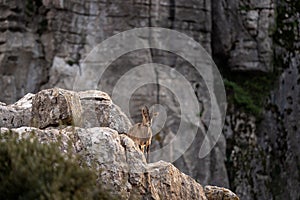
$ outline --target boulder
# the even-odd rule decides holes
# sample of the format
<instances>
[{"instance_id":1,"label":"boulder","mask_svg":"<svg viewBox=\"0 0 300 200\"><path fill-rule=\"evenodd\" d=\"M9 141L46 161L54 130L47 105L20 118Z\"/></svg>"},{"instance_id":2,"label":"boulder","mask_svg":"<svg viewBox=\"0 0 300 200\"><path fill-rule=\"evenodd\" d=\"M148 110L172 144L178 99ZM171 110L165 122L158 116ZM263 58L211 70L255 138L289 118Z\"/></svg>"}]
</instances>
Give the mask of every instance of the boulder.
<instances>
[{"instance_id":1,"label":"boulder","mask_svg":"<svg viewBox=\"0 0 300 200\"><path fill-rule=\"evenodd\" d=\"M36 94L32 99L32 122L33 126L40 128L45 128L49 126L56 126L65 124L68 125L81 126L81 117L82 109L79 96L76 92L74 92L57 88L53 88L55 89L43 90Z\"/></svg>"},{"instance_id":2,"label":"boulder","mask_svg":"<svg viewBox=\"0 0 300 200\"><path fill-rule=\"evenodd\" d=\"M0 102L0 127L15 128L23 126L30 126L31 118L31 109L32 105L31 103L32 99L35 95L30 93L26 95L16 103L10 105L6 105L5 103Z\"/></svg>"},{"instance_id":3,"label":"boulder","mask_svg":"<svg viewBox=\"0 0 300 200\"><path fill-rule=\"evenodd\" d=\"M71 125L81 127L109 127L115 130L119 133L126 133L131 126L131 122L118 106L114 104L109 96L105 93L101 91L93 90L77 92L56 88L43 90L36 94L35 95L30 93L25 96L17 102L15 104L7 105L1 102L0 107L0 115L1 119L0 123L0 127L17 128L23 126L33 126L41 129L52 126L53 127L64 125Z\"/></svg>"},{"instance_id":4,"label":"boulder","mask_svg":"<svg viewBox=\"0 0 300 200\"><path fill-rule=\"evenodd\" d=\"M207 197L207 198L212 200L214 199L231 200L239 200L239 197L235 194L229 190L225 188L214 186L205 186L204 189L205 193Z\"/></svg>"},{"instance_id":5,"label":"boulder","mask_svg":"<svg viewBox=\"0 0 300 200\"><path fill-rule=\"evenodd\" d=\"M109 95L101 91L93 90L84 91L78 92L80 98L83 111L82 115L83 121L83 127L109 127L121 133L127 133L127 132L131 126L131 123L127 116L125 115L117 105L113 103Z\"/></svg>"}]
</instances>

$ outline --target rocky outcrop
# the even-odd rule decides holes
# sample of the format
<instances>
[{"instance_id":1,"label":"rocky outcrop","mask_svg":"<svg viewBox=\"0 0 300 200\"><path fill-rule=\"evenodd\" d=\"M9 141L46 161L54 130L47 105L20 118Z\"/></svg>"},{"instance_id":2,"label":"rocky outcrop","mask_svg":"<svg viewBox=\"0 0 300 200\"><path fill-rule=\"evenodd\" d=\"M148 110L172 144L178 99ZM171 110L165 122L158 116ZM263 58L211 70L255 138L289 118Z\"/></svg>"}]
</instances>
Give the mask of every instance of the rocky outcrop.
<instances>
[{"instance_id":1,"label":"rocky outcrop","mask_svg":"<svg viewBox=\"0 0 300 200\"><path fill-rule=\"evenodd\" d=\"M184 174L171 164L163 161L152 163L147 163L143 154L130 138L126 134L121 134L123 130L117 123L126 124L127 120L125 115L121 118L122 113L119 109L119 115L111 115L111 113L116 113L115 106L111 101L109 96L103 92L97 91L74 92L56 88L52 89L44 90L34 95L30 94L19 102L9 106L2 105L0 112L1 116L5 116L10 117L4 108L12 109L13 107L28 113L28 118L35 119L36 124L48 124L38 128L24 126L12 129L6 128L4 123L0 129L0 134L8 133L11 134L15 133L24 138L35 137L42 143L59 142L62 152L71 151L83 155L87 163L95 163L96 167L99 172L99 181L112 190L114 194L120 195L123 199L130 199L134 198L141 199L200 199L207 200L230 199L235 200L240 199L227 189L209 186L205 187L205 193L202 186L190 177ZM102 110L102 112L96 112L99 122L104 127L88 124L89 128L80 127L75 123L71 126L67 126L75 119L83 119L84 113L80 108L75 112L70 112L79 106L92 112L92 107L96 110ZM105 123L105 119L110 119L115 123ZM82 99L85 106L80 105ZM17 117L19 117L17 113L12 113ZM110 103L112 107L106 105ZM24 123L19 125L24 125L29 122ZM48 113L44 112L46 108Z\"/></svg>"},{"instance_id":2,"label":"rocky outcrop","mask_svg":"<svg viewBox=\"0 0 300 200\"><path fill-rule=\"evenodd\" d=\"M233 193L229 190L225 188L221 188L214 186L205 186L204 190L206 195L208 199L220 199L227 200L231 199L238 200L240 199Z\"/></svg>"},{"instance_id":3,"label":"rocky outcrop","mask_svg":"<svg viewBox=\"0 0 300 200\"><path fill-rule=\"evenodd\" d=\"M0 114L1 112L0 119L0 127L3 127L12 128L24 126L30 126L32 116L31 112L32 106L32 99L34 96L33 94L29 93L17 102L15 104L7 105L7 107L5 103L1 103L0 106Z\"/></svg>"},{"instance_id":4,"label":"rocky outcrop","mask_svg":"<svg viewBox=\"0 0 300 200\"><path fill-rule=\"evenodd\" d=\"M131 123L127 116L125 115L117 105L113 103L109 95L103 92L94 90L84 91L78 92L83 110L81 114L83 122L82 127L93 127L97 126L104 127L109 127L115 130L119 133L127 133L130 127L131 127Z\"/></svg>"},{"instance_id":5,"label":"rocky outcrop","mask_svg":"<svg viewBox=\"0 0 300 200\"><path fill-rule=\"evenodd\" d=\"M82 67L80 63L95 45L116 33L138 27L155 26L169 28L183 32L195 39L211 54L219 68L226 74L234 72L233 76L242 76L246 81L248 77L260 77L274 72L274 91L263 91L268 98L261 122L252 120L252 115L236 109L228 114L224 133L211 153L204 159L198 159L199 144L203 142L205 131L199 131L191 147L173 164L178 168L198 181L205 184L214 184L235 190L242 198L257 199L285 198L298 199L299 177L299 111L299 5L298 1L270 0L233 0L229 1L211 0L162 0L110 1L100 0L79 2L74 0L40 0L10 1L0 0L0 87L1 93L0 100L8 104L15 102L29 92L35 93L42 89L56 87L73 90L75 76ZM111 95L114 87L120 77L135 66L151 62L166 64L181 73L193 86L201 108L201 128L208 126L210 119L210 101L208 91L203 80L184 59L167 52L144 49L126 54L114 61L104 74L98 85L100 89ZM180 111L175 95L164 86L148 85L140 88L131 96L130 113L137 113L140 106L146 103L150 105L157 104L166 105L168 117L163 130L154 137L152 146L153 150L169 143L176 133L180 119L178 116ZM91 127L99 123L121 132L126 132L131 121L119 115L119 107L102 97L91 106L83 105L94 112L83 110L82 126ZM12 128L31 125L31 114L22 108L28 106L19 101L19 103L6 106L1 104L0 126ZM106 113L107 109L112 110L106 119L95 119L94 105L106 105L106 109L97 111L98 114ZM153 72L157 84L174 80L162 73ZM89 105L90 99L81 99L82 104ZM133 121L140 121L139 116L132 115ZM151 74L144 72L146 77ZM249 126L254 128L249 132Z\"/></svg>"},{"instance_id":6,"label":"rocky outcrop","mask_svg":"<svg viewBox=\"0 0 300 200\"><path fill-rule=\"evenodd\" d=\"M45 90L38 93L33 97L32 102L32 125L39 128L45 128L49 126L53 126L61 124L69 124L69 125L73 124L76 126L81 126L81 118L82 108L80 100L79 95L74 92L69 91L55 88L57 89Z\"/></svg>"},{"instance_id":7,"label":"rocky outcrop","mask_svg":"<svg viewBox=\"0 0 300 200\"><path fill-rule=\"evenodd\" d=\"M0 109L1 116L0 127L15 128L23 126L33 126L39 128L45 128L51 126L70 125L87 128L90 127L109 127L121 133L126 133L131 126L131 122L118 106L114 104L108 95L103 92L94 90L78 92L70 91L58 88L52 88L54 89L43 90L34 95L32 94L28 94L15 103L7 106L1 102Z\"/></svg>"}]
</instances>

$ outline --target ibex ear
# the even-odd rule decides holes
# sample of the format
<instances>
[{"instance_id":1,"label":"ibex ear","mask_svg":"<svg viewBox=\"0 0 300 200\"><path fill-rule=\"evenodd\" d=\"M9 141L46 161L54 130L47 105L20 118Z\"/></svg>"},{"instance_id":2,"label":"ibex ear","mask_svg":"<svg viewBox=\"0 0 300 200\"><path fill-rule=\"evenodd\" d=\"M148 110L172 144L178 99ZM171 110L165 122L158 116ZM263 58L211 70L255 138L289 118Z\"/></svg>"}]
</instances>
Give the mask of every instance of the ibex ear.
<instances>
[{"instance_id":1,"label":"ibex ear","mask_svg":"<svg viewBox=\"0 0 300 200\"><path fill-rule=\"evenodd\" d=\"M144 114L145 111L145 113L149 113L149 110L147 106L143 106L141 109L141 110Z\"/></svg>"}]
</instances>

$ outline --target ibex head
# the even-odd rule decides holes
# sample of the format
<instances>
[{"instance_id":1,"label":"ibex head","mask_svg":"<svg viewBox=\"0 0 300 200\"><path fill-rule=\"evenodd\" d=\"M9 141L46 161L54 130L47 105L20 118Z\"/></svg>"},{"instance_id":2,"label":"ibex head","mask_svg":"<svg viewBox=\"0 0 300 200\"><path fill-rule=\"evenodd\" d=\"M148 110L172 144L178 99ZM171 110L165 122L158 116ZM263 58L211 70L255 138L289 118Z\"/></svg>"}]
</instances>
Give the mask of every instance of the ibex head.
<instances>
[{"instance_id":1,"label":"ibex head","mask_svg":"<svg viewBox=\"0 0 300 200\"><path fill-rule=\"evenodd\" d=\"M147 106L144 106L142 109L142 119L143 119L142 121L143 125L149 126L149 128L152 124L152 122L153 118L157 116L158 114L158 112L153 112L153 111L149 113L149 110Z\"/></svg>"}]
</instances>

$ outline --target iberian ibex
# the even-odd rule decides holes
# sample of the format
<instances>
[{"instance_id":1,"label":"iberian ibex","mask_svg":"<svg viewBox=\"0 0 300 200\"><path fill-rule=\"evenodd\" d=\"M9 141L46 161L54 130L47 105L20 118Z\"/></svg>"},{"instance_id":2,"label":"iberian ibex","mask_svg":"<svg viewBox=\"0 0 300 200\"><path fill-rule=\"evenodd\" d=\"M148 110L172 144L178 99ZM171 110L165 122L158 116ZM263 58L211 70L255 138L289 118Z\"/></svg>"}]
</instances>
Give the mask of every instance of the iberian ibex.
<instances>
[{"instance_id":1,"label":"iberian ibex","mask_svg":"<svg viewBox=\"0 0 300 200\"><path fill-rule=\"evenodd\" d=\"M149 152L152 136L152 132L151 128L153 117L157 116L159 114L157 113L152 113L154 112L149 113L149 110L146 105L142 109L142 122L140 123L135 124L134 126L130 128L128 132L128 136L139 146L140 150L144 153L145 148L146 146L147 160L148 162L149 160Z\"/></svg>"}]
</instances>

